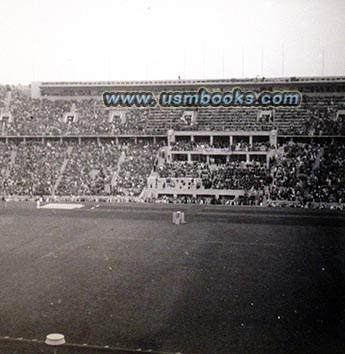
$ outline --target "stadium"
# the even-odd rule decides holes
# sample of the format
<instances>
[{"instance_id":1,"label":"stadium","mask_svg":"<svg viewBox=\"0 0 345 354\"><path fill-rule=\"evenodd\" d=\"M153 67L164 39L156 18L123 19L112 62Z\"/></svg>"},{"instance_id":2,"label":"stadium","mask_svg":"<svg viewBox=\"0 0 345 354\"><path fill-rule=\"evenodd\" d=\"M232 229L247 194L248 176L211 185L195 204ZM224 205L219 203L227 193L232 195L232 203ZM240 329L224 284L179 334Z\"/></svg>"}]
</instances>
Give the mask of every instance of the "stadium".
<instances>
[{"instance_id":1,"label":"stadium","mask_svg":"<svg viewBox=\"0 0 345 354\"><path fill-rule=\"evenodd\" d=\"M67 343L57 349L60 353L234 353L341 353L345 350L344 329L344 282L345 178L343 165L345 157L345 77L292 77L218 80L79 82L33 82L29 87L1 86L1 160L0 253L1 300L0 353L51 353L43 340L48 333L64 333ZM140 108L106 108L101 100L103 91L188 91L197 90L201 85L211 92L240 87L254 91L294 90L302 93L302 105L297 108ZM184 212L186 223L178 226L172 223L172 214L177 211Z\"/></svg>"},{"instance_id":2,"label":"stadium","mask_svg":"<svg viewBox=\"0 0 345 354\"><path fill-rule=\"evenodd\" d=\"M0 114L0 354L345 354L345 24L345 2L341 0L173 0L0 0Z\"/></svg>"},{"instance_id":3,"label":"stadium","mask_svg":"<svg viewBox=\"0 0 345 354\"><path fill-rule=\"evenodd\" d=\"M211 204L343 209L345 198L343 162L345 154L345 77L292 78L268 78L217 80L202 80L110 82L33 83L27 88L5 86L1 87L1 193L6 200L33 200L38 197L48 201L57 200L120 202L139 202ZM157 94L165 89L180 91L197 91L200 86L219 92L239 86L254 92L287 90L301 92L303 102L299 107L247 108L159 108L106 108L101 99L104 91L149 91Z\"/></svg>"}]
</instances>

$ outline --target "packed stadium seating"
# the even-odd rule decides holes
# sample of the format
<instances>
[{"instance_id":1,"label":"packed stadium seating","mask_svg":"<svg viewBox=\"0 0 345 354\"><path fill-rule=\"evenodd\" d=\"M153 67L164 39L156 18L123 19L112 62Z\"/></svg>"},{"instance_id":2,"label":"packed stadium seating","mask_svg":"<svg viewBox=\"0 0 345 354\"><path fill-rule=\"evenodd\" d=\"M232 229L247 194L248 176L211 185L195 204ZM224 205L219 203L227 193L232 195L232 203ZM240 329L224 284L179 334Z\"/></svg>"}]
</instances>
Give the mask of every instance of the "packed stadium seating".
<instances>
[{"instance_id":1,"label":"packed stadium seating","mask_svg":"<svg viewBox=\"0 0 345 354\"><path fill-rule=\"evenodd\" d=\"M10 164L6 179L4 183L4 188L9 195L50 195L52 191L65 155L66 148L57 144L49 143L43 146L39 144L26 144L12 145L12 149L11 153L13 157L13 163Z\"/></svg>"},{"instance_id":2,"label":"packed stadium seating","mask_svg":"<svg viewBox=\"0 0 345 354\"><path fill-rule=\"evenodd\" d=\"M114 194L135 196L140 194L147 183L147 179L151 173L156 163L159 146L155 145L148 145L140 144L138 145L127 145L124 149L124 158L115 183Z\"/></svg>"},{"instance_id":3,"label":"packed stadium seating","mask_svg":"<svg viewBox=\"0 0 345 354\"><path fill-rule=\"evenodd\" d=\"M31 98L21 87L0 86L0 105L2 117L0 136L0 182L1 194L5 196L78 196L114 196L139 197L143 200L164 203L174 203L250 205L262 205L308 207L324 205L345 205L345 178L344 174L345 150L344 139L337 143L332 139L345 134L344 110L345 106L345 95L318 94L304 95L302 105L297 108L277 108L268 110L262 114L262 110L256 108L248 109L199 108L194 110L196 119L191 122L184 119L184 110L161 108L139 109L110 109L105 107L100 99L93 97L83 98L76 96L55 99L51 97ZM228 132L251 132L255 138L255 132L268 132L276 129L281 139L278 147L263 139L250 140L239 136L233 141L226 136L207 135L215 131ZM188 132L179 140L168 140L168 130ZM162 141L169 141L169 147L154 140L154 135L166 137ZM233 191L243 191L239 194L217 194L217 191ZM144 194L147 189L161 191L153 195ZM296 143L283 138L290 135L295 136ZM191 137L193 132L203 132L202 136ZM163 192L169 189L175 191L173 195ZM315 142L312 137L327 137ZM175 154L176 159L172 159L168 152ZM206 158L208 153L213 153L213 157Z\"/></svg>"},{"instance_id":4,"label":"packed stadium seating","mask_svg":"<svg viewBox=\"0 0 345 354\"><path fill-rule=\"evenodd\" d=\"M32 99L18 88L2 86L0 90L0 101L1 107L5 107L5 102L13 117L13 122L8 123L1 135L73 135L84 134L88 135L141 134L165 134L168 129L194 131L198 130L207 131L268 131L272 129L278 129L281 134L306 135L336 135L344 133L344 119L337 119L337 111L345 109L345 95L329 96L312 96L304 95L302 105L298 108L274 108L269 119L260 118L260 109L246 109L201 108L196 109L197 117L196 122L190 123L182 119L184 110L160 108L140 109L126 109L124 122L110 119L110 112L125 111L121 109L111 110L105 107L100 99L93 98L81 99L74 97L67 99L60 98L55 100L47 97L40 99ZM78 118L64 121L63 116L70 113ZM8 99L8 92L12 93Z\"/></svg>"},{"instance_id":5,"label":"packed stadium seating","mask_svg":"<svg viewBox=\"0 0 345 354\"><path fill-rule=\"evenodd\" d=\"M76 196L91 195L109 195L111 191L111 187L112 177L117 168L117 164L120 156L120 147L110 144L99 145L93 142L76 145L71 147L66 161L65 168L61 165L61 180L58 184L56 195L72 195Z\"/></svg>"},{"instance_id":6,"label":"packed stadium seating","mask_svg":"<svg viewBox=\"0 0 345 354\"><path fill-rule=\"evenodd\" d=\"M273 182L270 188L270 196L272 200L284 200L296 202L301 205L306 205L309 203L325 203L330 202L339 203L343 203L345 199L345 175L341 164L345 162L345 145L329 144L322 146L318 144L290 144L284 147L284 153L272 163Z\"/></svg>"}]
</instances>

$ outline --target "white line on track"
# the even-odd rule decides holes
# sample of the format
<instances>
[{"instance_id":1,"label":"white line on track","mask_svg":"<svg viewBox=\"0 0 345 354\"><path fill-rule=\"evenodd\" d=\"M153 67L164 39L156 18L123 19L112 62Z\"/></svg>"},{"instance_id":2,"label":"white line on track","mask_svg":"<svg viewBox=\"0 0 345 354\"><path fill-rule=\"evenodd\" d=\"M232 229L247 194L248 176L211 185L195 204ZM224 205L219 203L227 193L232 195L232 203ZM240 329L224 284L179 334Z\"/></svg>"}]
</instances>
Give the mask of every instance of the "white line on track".
<instances>
[{"instance_id":1,"label":"white line on track","mask_svg":"<svg viewBox=\"0 0 345 354\"><path fill-rule=\"evenodd\" d=\"M146 238L137 238L123 237L119 237L115 239L122 240L126 240L141 241L151 241L158 240L160 239Z\"/></svg>"},{"instance_id":2,"label":"white line on track","mask_svg":"<svg viewBox=\"0 0 345 354\"><path fill-rule=\"evenodd\" d=\"M220 241L211 241L197 240L193 239L195 240L185 240L188 242L198 243L203 244L201 243L212 244L223 244L226 242Z\"/></svg>"},{"instance_id":3,"label":"white line on track","mask_svg":"<svg viewBox=\"0 0 345 354\"><path fill-rule=\"evenodd\" d=\"M215 241L209 240L209 241L193 239L186 240L174 239L174 241L179 242L179 241L188 243L207 244L217 244L221 245L230 244L236 245L253 246L264 246L275 247L279 247L279 245L274 243L269 243L247 242L240 242L232 241L234 242L219 241ZM144 238L124 237L106 237L104 238L125 241L159 241L164 240L166 239L156 238Z\"/></svg>"},{"instance_id":4,"label":"white line on track","mask_svg":"<svg viewBox=\"0 0 345 354\"><path fill-rule=\"evenodd\" d=\"M108 345L103 346L91 345L85 343L83 344L72 343L68 343L69 347L71 347L75 349L84 348L89 348L89 351L95 351L104 350L104 348L109 348L112 352L116 351L117 352L133 352L136 350L130 349L114 347L111 347ZM41 344L45 343L41 340L31 339L25 339L22 337L17 338L13 337L6 336L4 337L0 337L0 342L4 341L9 342L20 342L31 343L34 341ZM148 350L144 350L138 349L135 351L147 353L149 352L155 354L182 354L179 352L167 352Z\"/></svg>"},{"instance_id":5,"label":"white line on track","mask_svg":"<svg viewBox=\"0 0 345 354\"><path fill-rule=\"evenodd\" d=\"M278 245L273 243L265 243L249 242L238 242L235 241L231 242L231 244L240 245L247 245L268 246L278 247Z\"/></svg>"},{"instance_id":6,"label":"white line on track","mask_svg":"<svg viewBox=\"0 0 345 354\"><path fill-rule=\"evenodd\" d=\"M49 253L42 256L41 257L41 258L52 257L56 258L56 257L54 252L49 252Z\"/></svg>"}]
</instances>

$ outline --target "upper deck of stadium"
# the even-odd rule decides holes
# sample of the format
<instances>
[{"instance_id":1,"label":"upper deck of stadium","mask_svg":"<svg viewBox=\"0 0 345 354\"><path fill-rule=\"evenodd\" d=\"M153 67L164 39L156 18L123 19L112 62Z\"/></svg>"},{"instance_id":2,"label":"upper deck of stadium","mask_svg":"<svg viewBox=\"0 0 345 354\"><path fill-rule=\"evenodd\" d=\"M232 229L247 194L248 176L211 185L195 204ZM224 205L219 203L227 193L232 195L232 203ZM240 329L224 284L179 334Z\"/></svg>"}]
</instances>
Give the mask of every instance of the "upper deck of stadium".
<instances>
[{"instance_id":1,"label":"upper deck of stadium","mask_svg":"<svg viewBox=\"0 0 345 354\"><path fill-rule=\"evenodd\" d=\"M248 79L194 80L126 81L64 82L33 82L29 87L1 86L0 93L0 136L4 139L25 137L63 137L70 136L82 137L91 136L95 137L136 136L156 136L167 137L167 133L172 130L183 136L187 131L192 135L220 135L237 132L252 132L252 135L257 135L261 132L277 131L278 136L333 137L345 136L345 76L337 77L293 77L269 78L259 77ZM136 92L145 91L157 94L163 91L196 92L202 87L211 92L217 91L224 92L230 91L237 87L245 91L261 92L266 91L299 91L302 95L302 104L297 107L236 107L232 109L220 107L182 107L178 109L158 106L147 108L120 107L106 108L102 100L102 94L106 91Z\"/></svg>"},{"instance_id":2,"label":"upper deck of stadium","mask_svg":"<svg viewBox=\"0 0 345 354\"><path fill-rule=\"evenodd\" d=\"M320 77L286 77L268 78L264 77L246 78L216 79L184 80L185 79L173 80L141 80L106 81L44 82L31 82L31 97L34 98L54 96L98 96L107 90L124 90L139 91L150 90L154 92L159 92L166 89L175 90L197 90L201 87L216 90L232 89L239 86L245 89L260 90L298 90L303 93L315 94L322 93L337 94L345 92L345 76L324 76Z\"/></svg>"}]
</instances>

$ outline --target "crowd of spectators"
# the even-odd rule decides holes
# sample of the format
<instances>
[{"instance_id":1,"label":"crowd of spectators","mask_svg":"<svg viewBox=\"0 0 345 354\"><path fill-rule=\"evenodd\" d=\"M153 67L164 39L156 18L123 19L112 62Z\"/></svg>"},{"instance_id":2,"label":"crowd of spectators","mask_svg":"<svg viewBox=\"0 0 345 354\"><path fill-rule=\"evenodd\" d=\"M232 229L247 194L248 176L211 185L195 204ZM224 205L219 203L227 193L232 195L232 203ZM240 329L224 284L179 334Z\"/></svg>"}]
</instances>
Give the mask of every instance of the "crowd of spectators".
<instances>
[{"instance_id":1,"label":"crowd of spectators","mask_svg":"<svg viewBox=\"0 0 345 354\"><path fill-rule=\"evenodd\" d=\"M179 195L175 196L171 195L163 194L155 198L150 201L159 204L188 204L211 205L216 205L239 206L263 206L263 198L261 195L257 198L247 195L235 197L225 196L214 196L200 195L196 196L188 195Z\"/></svg>"},{"instance_id":2,"label":"crowd of spectators","mask_svg":"<svg viewBox=\"0 0 345 354\"><path fill-rule=\"evenodd\" d=\"M9 170L11 155L12 150L12 146L13 145L9 144L0 143L0 186L1 190L3 190L5 185L6 185L8 176L10 171Z\"/></svg>"},{"instance_id":3,"label":"crowd of spectators","mask_svg":"<svg viewBox=\"0 0 345 354\"><path fill-rule=\"evenodd\" d=\"M68 162L64 171L56 193L58 195L71 195L75 196L90 195L110 195L112 178L117 168L121 152L121 147L113 144L98 144L95 142L85 143L74 146L68 158Z\"/></svg>"},{"instance_id":4,"label":"crowd of spectators","mask_svg":"<svg viewBox=\"0 0 345 354\"><path fill-rule=\"evenodd\" d=\"M171 151L189 151L202 150L219 149L223 151L268 151L271 147L268 141L265 143L257 142L250 144L244 141L239 142L234 144L221 144L216 142L212 144L205 142L200 143L188 141L178 141L180 142L171 143Z\"/></svg>"},{"instance_id":5,"label":"crowd of spectators","mask_svg":"<svg viewBox=\"0 0 345 354\"><path fill-rule=\"evenodd\" d=\"M243 190L248 197L235 199L204 196L191 197L187 196L175 198L167 195L161 202L177 202L222 204L241 205L260 205L265 194L269 205L283 201L294 203L294 205L314 205L322 203L344 203L345 199L345 144L326 142L322 144L312 143L288 143L279 148L269 164L252 161L248 163L232 161L216 164L209 164L205 162L165 161L159 154L161 146L157 144L146 143L117 145L112 142L100 144L92 140L87 140L73 146L55 141L0 144L0 187L4 195L50 195L55 194L61 196L109 196L138 197L148 185L148 176L156 176L156 182L152 182L149 188L174 189L180 194L185 190L197 190L202 196L202 191Z\"/></svg>"},{"instance_id":6,"label":"crowd of spectators","mask_svg":"<svg viewBox=\"0 0 345 354\"><path fill-rule=\"evenodd\" d=\"M309 96L304 96L304 105L307 111L307 116L304 123L305 129L309 135L337 135L345 133L345 123L344 118L338 117L337 119L337 112L340 111L345 110L345 97L333 96L315 96L317 97Z\"/></svg>"},{"instance_id":7,"label":"crowd of spectators","mask_svg":"<svg viewBox=\"0 0 345 354\"><path fill-rule=\"evenodd\" d=\"M323 153L320 159L319 168L314 171L311 185L309 187L309 201L319 203L331 202L336 203L345 203L345 144L332 144L324 147Z\"/></svg>"},{"instance_id":8,"label":"crowd of spectators","mask_svg":"<svg viewBox=\"0 0 345 354\"><path fill-rule=\"evenodd\" d=\"M71 146L54 142L43 143L4 144L0 144L0 183L2 194L11 195L50 195L54 193L59 196L104 196L108 195L131 196L138 196L146 185L147 179L157 164L157 153L160 146L152 144L125 145L105 144L98 144L94 142L85 142ZM12 154L15 158L11 166L11 158ZM122 163L118 162L122 155ZM53 186L58 187L55 191Z\"/></svg>"},{"instance_id":9,"label":"crowd of spectators","mask_svg":"<svg viewBox=\"0 0 345 354\"><path fill-rule=\"evenodd\" d=\"M275 201L281 201L281 200L294 202L298 205L308 205L316 203L344 203L345 197L345 176L343 167L345 160L345 146L342 144L324 144L324 146L317 144L295 144L291 143L284 147L284 153L272 161L273 184L270 187L270 200Z\"/></svg>"},{"instance_id":10,"label":"crowd of spectators","mask_svg":"<svg viewBox=\"0 0 345 354\"><path fill-rule=\"evenodd\" d=\"M12 90L10 109L13 121L7 124L6 131L6 135L60 135L69 128L62 120L63 116L65 112L69 112L71 108L72 102L65 100L60 100L54 101L46 99L32 99L19 90Z\"/></svg>"},{"instance_id":11,"label":"crowd of spectators","mask_svg":"<svg viewBox=\"0 0 345 354\"><path fill-rule=\"evenodd\" d=\"M165 134L168 129L194 131L268 131L276 128L280 134L315 135L334 135L345 134L345 124L343 115L337 116L338 112L345 109L345 96L304 95L302 105L297 108L275 108L271 113L269 119L260 118L261 110L257 108L245 109L203 108L195 109L196 117L191 123L183 118L185 110L181 109L170 109L157 107L146 109L125 108L113 109L106 108L100 98L79 99L75 96L69 98L49 99L45 96L41 99L32 99L19 88L4 86L0 86L0 107L4 107L7 94L10 92L9 110L14 120L6 125L6 129L1 133L8 135L86 135L147 134ZM67 114L76 115L76 119L66 120L62 119ZM121 120L117 117L122 114Z\"/></svg>"},{"instance_id":12,"label":"crowd of spectators","mask_svg":"<svg viewBox=\"0 0 345 354\"><path fill-rule=\"evenodd\" d=\"M46 144L42 144L32 143L15 145L11 146L11 156L13 153L14 159L12 166L7 156L7 167L9 170L3 184L3 192L7 195L48 195L52 194L54 185L58 177L63 161L66 156L66 147L58 143L50 142Z\"/></svg>"},{"instance_id":13,"label":"crowd of spectators","mask_svg":"<svg viewBox=\"0 0 345 354\"><path fill-rule=\"evenodd\" d=\"M159 176L167 179L167 186L171 186L172 182L176 179L187 177L193 179L201 179L202 187L205 189L222 189L245 190L255 189L256 190L262 190L272 182L272 179L270 175L270 170L266 165L256 161L252 161L248 163L240 162L229 162L210 167L206 163L200 162L192 162L192 163L177 161L167 163L159 169Z\"/></svg>"},{"instance_id":14,"label":"crowd of spectators","mask_svg":"<svg viewBox=\"0 0 345 354\"><path fill-rule=\"evenodd\" d=\"M207 176L203 176L203 184L206 189L222 189L245 190L262 190L272 182L269 169L266 165L255 161L247 163L229 162L224 165L220 165Z\"/></svg>"},{"instance_id":15,"label":"crowd of spectators","mask_svg":"<svg viewBox=\"0 0 345 354\"><path fill-rule=\"evenodd\" d=\"M276 158L271 161L273 178L273 182L270 188L270 198L273 200L303 201L308 195L308 186L312 183L312 179L314 174L314 170L317 166L316 160L320 152L320 146L318 145L289 143L284 148L283 152Z\"/></svg>"},{"instance_id":16,"label":"crowd of spectators","mask_svg":"<svg viewBox=\"0 0 345 354\"><path fill-rule=\"evenodd\" d=\"M167 162L162 166L159 167L158 172L160 177L165 178L181 178L185 177L192 178L201 178L202 172L204 170L208 171L208 167L207 164L195 162L191 163L186 162L182 161L175 161L171 162Z\"/></svg>"},{"instance_id":17,"label":"crowd of spectators","mask_svg":"<svg viewBox=\"0 0 345 354\"><path fill-rule=\"evenodd\" d=\"M123 195L138 196L147 184L147 179L156 167L157 165L157 156L160 146L159 144L145 144L131 145L129 144L124 147L124 160L121 164L114 188L114 195Z\"/></svg>"}]
</instances>

